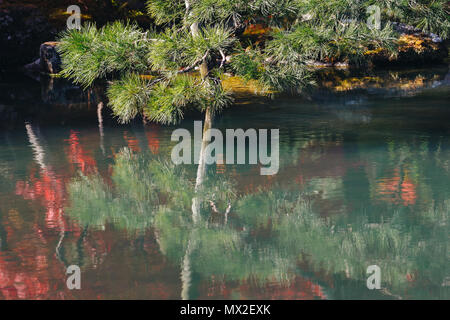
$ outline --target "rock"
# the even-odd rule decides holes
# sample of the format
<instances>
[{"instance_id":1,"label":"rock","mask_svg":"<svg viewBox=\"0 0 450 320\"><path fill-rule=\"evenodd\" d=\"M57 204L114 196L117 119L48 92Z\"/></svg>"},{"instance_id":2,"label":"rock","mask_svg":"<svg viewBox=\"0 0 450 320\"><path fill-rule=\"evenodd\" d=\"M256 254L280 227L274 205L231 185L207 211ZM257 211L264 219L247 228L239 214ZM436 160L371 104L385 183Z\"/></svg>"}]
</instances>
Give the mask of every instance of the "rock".
<instances>
[{"instance_id":1,"label":"rock","mask_svg":"<svg viewBox=\"0 0 450 320\"><path fill-rule=\"evenodd\" d=\"M385 50L379 49L366 51L365 55L369 56L373 64L378 65L409 65L413 64L415 65L437 63L442 63L447 58L448 54L447 48L441 40L426 34L422 33L417 33L415 29L412 29L411 32L401 34L398 41L398 53L396 57L391 57Z\"/></svg>"},{"instance_id":2,"label":"rock","mask_svg":"<svg viewBox=\"0 0 450 320\"><path fill-rule=\"evenodd\" d=\"M32 74L37 73L55 74L61 71L61 59L56 47L58 43L56 42L45 42L40 45L40 58L31 63L24 66L23 69L27 72Z\"/></svg>"},{"instance_id":3,"label":"rock","mask_svg":"<svg viewBox=\"0 0 450 320\"><path fill-rule=\"evenodd\" d=\"M51 74L55 74L61 71L61 59L56 47L58 43L56 42L46 42L40 45L40 62L41 68L43 72Z\"/></svg>"},{"instance_id":4,"label":"rock","mask_svg":"<svg viewBox=\"0 0 450 320\"><path fill-rule=\"evenodd\" d=\"M433 33L425 33L421 30L412 26L403 23L393 22L392 25L393 25L393 29L398 33L403 36L406 35L415 35L417 36L422 35L430 38L434 42L439 43L443 41L439 36Z\"/></svg>"},{"instance_id":5,"label":"rock","mask_svg":"<svg viewBox=\"0 0 450 320\"><path fill-rule=\"evenodd\" d=\"M349 67L349 63L345 61L341 62L337 62L333 64L335 65L332 65L337 68L347 68Z\"/></svg>"},{"instance_id":6,"label":"rock","mask_svg":"<svg viewBox=\"0 0 450 320\"><path fill-rule=\"evenodd\" d=\"M344 69L349 68L349 63L345 61L338 61L333 63L331 62L317 61L313 60L309 60L304 62L309 66L311 67L320 69L321 68L342 68Z\"/></svg>"},{"instance_id":7,"label":"rock","mask_svg":"<svg viewBox=\"0 0 450 320\"><path fill-rule=\"evenodd\" d=\"M40 64L40 59L37 59L33 62L28 64L23 67L25 71L32 73L42 72L40 71L42 71L41 62Z\"/></svg>"}]
</instances>

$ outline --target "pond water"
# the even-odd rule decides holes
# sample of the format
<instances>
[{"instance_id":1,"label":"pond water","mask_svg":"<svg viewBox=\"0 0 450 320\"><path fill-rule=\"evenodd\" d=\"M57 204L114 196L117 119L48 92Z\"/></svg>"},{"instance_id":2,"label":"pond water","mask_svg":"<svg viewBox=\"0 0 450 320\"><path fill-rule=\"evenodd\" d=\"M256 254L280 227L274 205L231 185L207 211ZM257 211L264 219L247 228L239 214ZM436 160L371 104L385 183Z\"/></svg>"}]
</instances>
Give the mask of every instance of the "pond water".
<instances>
[{"instance_id":1,"label":"pond water","mask_svg":"<svg viewBox=\"0 0 450 320\"><path fill-rule=\"evenodd\" d=\"M191 210L196 172L196 165L175 166L170 162L171 134L176 127L192 130L194 120L202 120L200 115L190 115L177 127L145 125L139 121L126 125L118 125L105 107L103 124L99 126L93 97L62 81L10 75L0 80L0 289L0 299L388 299L450 299L449 236L448 222L450 206L450 89L447 67L425 70L387 71L369 75L323 74L318 86L301 96L280 96L273 98L238 96L234 106L225 110L213 125L223 131L228 128L280 129L280 167L277 175L261 176L260 165L210 165L201 194L201 221L193 224ZM71 264L81 267L81 290L68 290L66 270ZM381 289L369 290L367 286L367 268L372 265L380 266Z\"/></svg>"}]
</instances>

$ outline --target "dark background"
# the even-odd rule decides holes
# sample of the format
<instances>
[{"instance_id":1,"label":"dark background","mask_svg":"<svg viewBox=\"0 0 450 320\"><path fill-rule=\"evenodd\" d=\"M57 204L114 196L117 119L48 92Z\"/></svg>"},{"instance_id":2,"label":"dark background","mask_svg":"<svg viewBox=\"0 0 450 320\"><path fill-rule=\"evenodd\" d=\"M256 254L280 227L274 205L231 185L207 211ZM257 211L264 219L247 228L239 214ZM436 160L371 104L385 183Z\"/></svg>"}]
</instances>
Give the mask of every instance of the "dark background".
<instances>
[{"instance_id":1,"label":"dark background","mask_svg":"<svg viewBox=\"0 0 450 320\"><path fill-rule=\"evenodd\" d=\"M81 8L82 24L88 21L94 22L100 27L109 21L120 20L134 20L143 27L150 25L151 21L145 13L145 0L26 0L22 1L10 0L0 0L0 71L14 70L28 63L32 62L39 57L39 45L44 42L56 40L60 32L66 29L66 21L70 15L66 13L67 7L71 5L77 5Z\"/></svg>"}]
</instances>

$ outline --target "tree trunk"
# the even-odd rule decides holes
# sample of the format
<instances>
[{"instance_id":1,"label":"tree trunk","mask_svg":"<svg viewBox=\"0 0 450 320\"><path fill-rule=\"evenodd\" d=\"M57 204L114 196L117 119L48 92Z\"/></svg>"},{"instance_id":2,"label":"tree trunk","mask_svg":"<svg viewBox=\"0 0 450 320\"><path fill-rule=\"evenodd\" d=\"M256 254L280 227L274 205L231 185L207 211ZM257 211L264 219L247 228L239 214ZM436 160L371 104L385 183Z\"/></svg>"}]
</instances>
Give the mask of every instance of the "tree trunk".
<instances>
[{"instance_id":1,"label":"tree trunk","mask_svg":"<svg viewBox=\"0 0 450 320\"><path fill-rule=\"evenodd\" d=\"M189 239L186 251L183 260L181 274L182 287L181 294L181 299L184 300L188 300L193 298L190 295L192 279L191 256L191 254L194 248L194 246L193 242L195 242L195 238L193 241L193 235L191 230L191 232L190 239Z\"/></svg>"},{"instance_id":2,"label":"tree trunk","mask_svg":"<svg viewBox=\"0 0 450 320\"><path fill-rule=\"evenodd\" d=\"M208 144L210 138L207 134L208 130L212 128L213 116L210 108L208 107L205 113L205 118L203 130L202 141L200 152L199 161L196 178L195 190L196 194L200 189L202 185L206 175L206 168L207 170L206 161L206 155L205 151ZM201 199L195 195L192 202L192 208L193 218L194 224L198 222L200 218L200 213Z\"/></svg>"},{"instance_id":3,"label":"tree trunk","mask_svg":"<svg viewBox=\"0 0 450 320\"><path fill-rule=\"evenodd\" d=\"M33 127L31 123L26 122L25 127L30 145L34 153L34 158L37 163L40 167L43 175L49 176L50 180L52 189L57 190L57 183L55 174L46 163L46 154L44 148L41 144L39 134ZM55 249L55 253L57 258L67 267L67 263L61 253L62 244L66 234L63 218L63 209L59 208L58 220L60 231L59 229L60 235L59 240Z\"/></svg>"},{"instance_id":4,"label":"tree trunk","mask_svg":"<svg viewBox=\"0 0 450 320\"><path fill-rule=\"evenodd\" d=\"M204 58L200 66L200 70L201 79L204 80L205 80L209 72L206 60ZM191 34L195 37L199 35L199 29L198 22L196 22L192 24L190 28L191 30Z\"/></svg>"},{"instance_id":5,"label":"tree trunk","mask_svg":"<svg viewBox=\"0 0 450 320\"><path fill-rule=\"evenodd\" d=\"M104 133L103 120L102 111L103 107L103 103L102 101L98 103L97 108L98 124L100 139L100 147L102 151L102 154L105 155L104 140Z\"/></svg>"},{"instance_id":6,"label":"tree trunk","mask_svg":"<svg viewBox=\"0 0 450 320\"><path fill-rule=\"evenodd\" d=\"M197 233L195 228L200 220L201 199L197 194L200 190L206 175L206 156L205 152L209 139L206 133L212 127L213 119L213 114L211 108L208 106L205 111L205 118L203 130L202 141L200 152L196 178L195 191L196 195L192 198L192 216L194 227L190 233L188 243L182 265L181 275L182 287L181 297L184 301L190 298L192 275L191 256L196 247ZM202 80L206 80L209 72L206 60L204 58L200 66L200 75ZM194 37L199 35L199 26L197 21L190 26L191 33ZM190 12L190 7L189 0L185 0L186 10L185 21Z\"/></svg>"},{"instance_id":7,"label":"tree trunk","mask_svg":"<svg viewBox=\"0 0 450 320\"><path fill-rule=\"evenodd\" d=\"M213 117L212 109L208 106L205 111L205 118L203 130L202 142L199 159L195 188L195 192L197 193L203 183L206 173L206 159L205 150L209 140L209 137L207 137L206 133L212 127ZM192 205L193 221L195 225L199 221L200 217L200 213L201 199L196 196L193 198ZM202 80L206 79L208 75L208 68L206 60L204 58L200 66L200 75ZM191 34L195 37L199 35L199 26L197 21L190 26ZM190 2L186 1L186 7L189 11L189 3Z\"/></svg>"}]
</instances>

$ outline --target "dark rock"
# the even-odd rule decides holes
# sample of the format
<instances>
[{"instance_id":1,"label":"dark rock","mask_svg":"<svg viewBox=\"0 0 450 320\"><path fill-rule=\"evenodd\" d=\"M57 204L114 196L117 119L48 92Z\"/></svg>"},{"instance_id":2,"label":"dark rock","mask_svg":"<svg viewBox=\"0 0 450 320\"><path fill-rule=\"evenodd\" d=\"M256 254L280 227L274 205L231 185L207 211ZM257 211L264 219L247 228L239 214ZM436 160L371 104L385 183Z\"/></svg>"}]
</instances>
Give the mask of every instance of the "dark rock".
<instances>
[{"instance_id":1,"label":"dark rock","mask_svg":"<svg viewBox=\"0 0 450 320\"><path fill-rule=\"evenodd\" d=\"M422 65L443 63L448 56L448 51L446 46L441 39L436 38L436 35L429 35L422 33L415 32L416 30L412 28L411 32L402 33L399 37L398 44L398 54L394 57L390 56L385 50L380 49L368 51L364 54L370 56L372 63L376 65Z\"/></svg>"},{"instance_id":2,"label":"dark rock","mask_svg":"<svg viewBox=\"0 0 450 320\"><path fill-rule=\"evenodd\" d=\"M42 69L40 59L38 59L33 62L28 64L23 67L25 71L32 73L35 73L42 72Z\"/></svg>"},{"instance_id":3,"label":"dark rock","mask_svg":"<svg viewBox=\"0 0 450 320\"><path fill-rule=\"evenodd\" d=\"M31 63L28 64L23 67L24 71L31 74L38 73L55 74L61 71L61 59L56 47L58 43L56 42L46 42L41 44L40 49L40 58Z\"/></svg>"},{"instance_id":4,"label":"dark rock","mask_svg":"<svg viewBox=\"0 0 450 320\"><path fill-rule=\"evenodd\" d=\"M46 42L40 45L40 62L41 68L43 72L51 74L55 74L61 71L61 59L56 47L58 43L56 42Z\"/></svg>"},{"instance_id":5,"label":"dark rock","mask_svg":"<svg viewBox=\"0 0 450 320\"><path fill-rule=\"evenodd\" d=\"M429 37L434 42L435 42L439 43L443 41L438 35L431 33L423 33L422 30L418 29L413 26L402 23L394 22L392 24L395 31L401 35L417 35L415 36L423 35Z\"/></svg>"}]
</instances>

